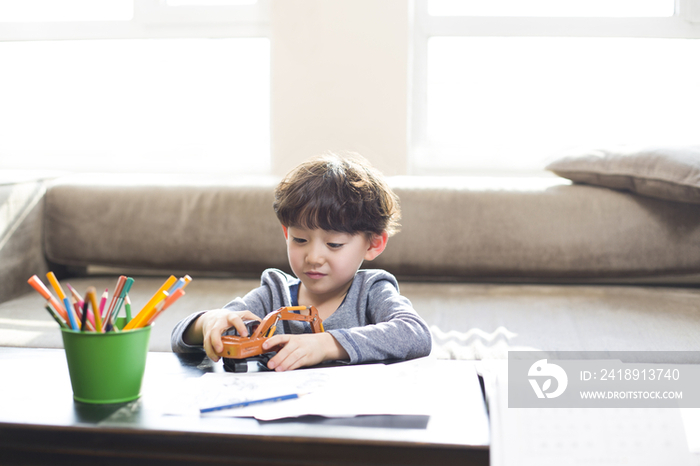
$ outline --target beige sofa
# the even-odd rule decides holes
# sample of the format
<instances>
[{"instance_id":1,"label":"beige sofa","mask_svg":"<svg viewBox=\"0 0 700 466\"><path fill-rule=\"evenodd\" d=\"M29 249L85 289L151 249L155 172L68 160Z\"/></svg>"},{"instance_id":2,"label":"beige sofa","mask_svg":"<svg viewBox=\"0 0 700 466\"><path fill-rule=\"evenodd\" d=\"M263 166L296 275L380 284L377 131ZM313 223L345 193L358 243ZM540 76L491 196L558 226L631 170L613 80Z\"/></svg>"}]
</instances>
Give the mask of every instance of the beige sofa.
<instances>
[{"instance_id":1,"label":"beige sofa","mask_svg":"<svg viewBox=\"0 0 700 466\"><path fill-rule=\"evenodd\" d=\"M552 350L696 350L700 326L700 206L654 199L600 187L574 184L552 175L539 178L440 178L398 177L389 179L403 205L402 231L390 239L386 253L364 266L384 268L398 276L402 291L432 328L435 356L447 358L503 358L513 348ZM49 268L82 292L89 286L114 289L117 275L124 273L137 279L131 291L135 309L144 303L169 274L190 274L194 279L185 296L159 319L152 334L151 351L169 351L169 332L176 321L194 310L216 308L257 285L261 271L270 266L288 270L282 233L271 207L275 178L222 178L198 176L95 175L80 174L47 179L9 182L0 186L0 346L61 347L60 331L43 308L43 299L25 283L33 273L43 278Z\"/></svg>"}]
</instances>

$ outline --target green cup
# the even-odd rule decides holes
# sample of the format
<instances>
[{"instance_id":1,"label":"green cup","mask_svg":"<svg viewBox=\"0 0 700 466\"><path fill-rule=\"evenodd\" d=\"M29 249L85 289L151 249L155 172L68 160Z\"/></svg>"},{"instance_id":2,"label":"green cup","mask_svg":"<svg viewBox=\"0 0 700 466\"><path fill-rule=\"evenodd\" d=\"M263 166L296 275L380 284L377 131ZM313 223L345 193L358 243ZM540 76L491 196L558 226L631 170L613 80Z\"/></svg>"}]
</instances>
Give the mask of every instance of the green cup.
<instances>
[{"instance_id":1,"label":"green cup","mask_svg":"<svg viewBox=\"0 0 700 466\"><path fill-rule=\"evenodd\" d=\"M139 397L146 363L151 327L147 326L136 330L117 332L99 333L87 331L83 332L62 328L62 335L72 388L75 400L86 403L99 404L119 403L131 401ZM125 318L118 318L116 327L121 328L125 325Z\"/></svg>"}]
</instances>

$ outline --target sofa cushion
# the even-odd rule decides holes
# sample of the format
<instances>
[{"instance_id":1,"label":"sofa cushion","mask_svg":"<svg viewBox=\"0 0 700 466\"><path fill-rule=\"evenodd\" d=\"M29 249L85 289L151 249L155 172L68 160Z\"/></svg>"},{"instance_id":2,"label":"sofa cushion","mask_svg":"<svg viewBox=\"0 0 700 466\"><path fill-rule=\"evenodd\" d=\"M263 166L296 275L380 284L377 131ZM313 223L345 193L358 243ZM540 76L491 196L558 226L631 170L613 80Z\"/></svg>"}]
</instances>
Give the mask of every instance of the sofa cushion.
<instances>
[{"instance_id":1,"label":"sofa cushion","mask_svg":"<svg viewBox=\"0 0 700 466\"><path fill-rule=\"evenodd\" d=\"M25 293L27 289L27 279L34 273L46 273L47 267L42 246L42 228L44 216L44 206L43 199L46 189L46 183L42 180L21 181L0 184L0 302L7 300Z\"/></svg>"},{"instance_id":2,"label":"sofa cushion","mask_svg":"<svg viewBox=\"0 0 700 466\"><path fill-rule=\"evenodd\" d=\"M365 267L384 268L401 277L429 278L554 280L611 277L634 277L700 273L700 210L696 205L668 202L586 185L571 185L568 181L552 176L541 178L467 178L395 177L388 180L400 198L402 209L402 231L390 239L386 252ZM257 276L267 267L288 268L282 231L271 208L276 180L270 178L218 179L207 177L109 175L99 176L77 175L59 179L49 187L46 197L44 238L46 257L53 263L66 265L128 267L185 271L221 271Z\"/></svg>"},{"instance_id":3,"label":"sofa cushion","mask_svg":"<svg viewBox=\"0 0 700 466\"><path fill-rule=\"evenodd\" d=\"M256 275L268 267L284 267L286 262L286 253L282 230L272 210L274 179L219 180L211 177L182 176L112 175L93 176L78 175L57 180L49 189L46 198L45 248L48 260L58 264L80 266L93 265L152 269L196 271L223 271Z\"/></svg>"},{"instance_id":4,"label":"sofa cushion","mask_svg":"<svg viewBox=\"0 0 700 466\"><path fill-rule=\"evenodd\" d=\"M682 148L664 147L653 147L641 149L609 150L596 150L576 155L566 156L549 164L546 168L561 176L577 182L625 190L647 196L674 201L700 204L700 146Z\"/></svg>"},{"instance_id":5,"label":"sofa cushion","mask_svg":"<svg viewBox=\"0 0 700 466\"><path fill-rule=\"evenodd\" d=\"M436 276L476 279L539 279L549 281L589 278L657 276L667 274L687 274L700 272L700 210L697 205L667 202L597 187L574 184L555 178L433 178L404 177L392 179L392 184L401 201L403 213L402 232L390 240L387 249L373 265L387 268L401 276Z\"/></svg>"}]
</instances>

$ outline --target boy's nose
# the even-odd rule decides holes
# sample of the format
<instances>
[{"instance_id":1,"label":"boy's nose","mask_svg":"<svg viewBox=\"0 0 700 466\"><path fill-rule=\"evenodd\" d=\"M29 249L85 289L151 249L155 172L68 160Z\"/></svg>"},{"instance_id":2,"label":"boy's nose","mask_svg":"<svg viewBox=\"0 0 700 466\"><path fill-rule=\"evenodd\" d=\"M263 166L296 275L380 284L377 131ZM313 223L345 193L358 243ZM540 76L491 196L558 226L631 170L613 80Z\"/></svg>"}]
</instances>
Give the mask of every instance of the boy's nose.
<instances>
[{"instance_id":1,"label":"boy's nose","mask_svg":"<svg viewBox=\"0 0 700 466\"><path fill-rule=\"evenodd\" d=\"M313 246L309 248L309 249L306 255L306 260L308 264L315 265L319 265L323 263L323 256L322 251L320 251L318 247Z\"/></svg>"}]
</instances>

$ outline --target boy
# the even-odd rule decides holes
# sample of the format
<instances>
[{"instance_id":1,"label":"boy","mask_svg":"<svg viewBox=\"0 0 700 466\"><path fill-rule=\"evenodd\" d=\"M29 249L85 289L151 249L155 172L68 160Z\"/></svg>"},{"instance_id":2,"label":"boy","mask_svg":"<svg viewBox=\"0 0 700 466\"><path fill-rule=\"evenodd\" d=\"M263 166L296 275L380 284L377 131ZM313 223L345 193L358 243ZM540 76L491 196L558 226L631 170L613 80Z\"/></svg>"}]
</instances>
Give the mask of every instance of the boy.
<instances>
[{"instance_id":1,"label":"boy","mask_svg":"<svg viewBox=\"0 0 700 466\"><path fill-rule=\"evenodd\" d=\"M397 231L400 214L397 197L386 184L382 176L363 158L338 157L334 155L313 159L292 170L276 188L273 207L283 229L291 268L296 277L275 269L263 271L260 287L218 309L193 314L177 324L172 333L171 341L174 352L204 351L215 362L223 348L220 335L233 326L241 336L248 336L244 320L257 320L283 306L315 306L323 322L325 333L312 333L307 322L283 321L283 329L265 342L264 349L283 346L268 363L269 370L286 371L327 361L343 361L355 363L393 359L409 359L429 355L431 348L431 336L426 324L413 309L410 301L399 294L397 282L393 275L381 270L358 270L364 260L372 260L382 253L390 236Z\"/></svg>"}]
</instances>

